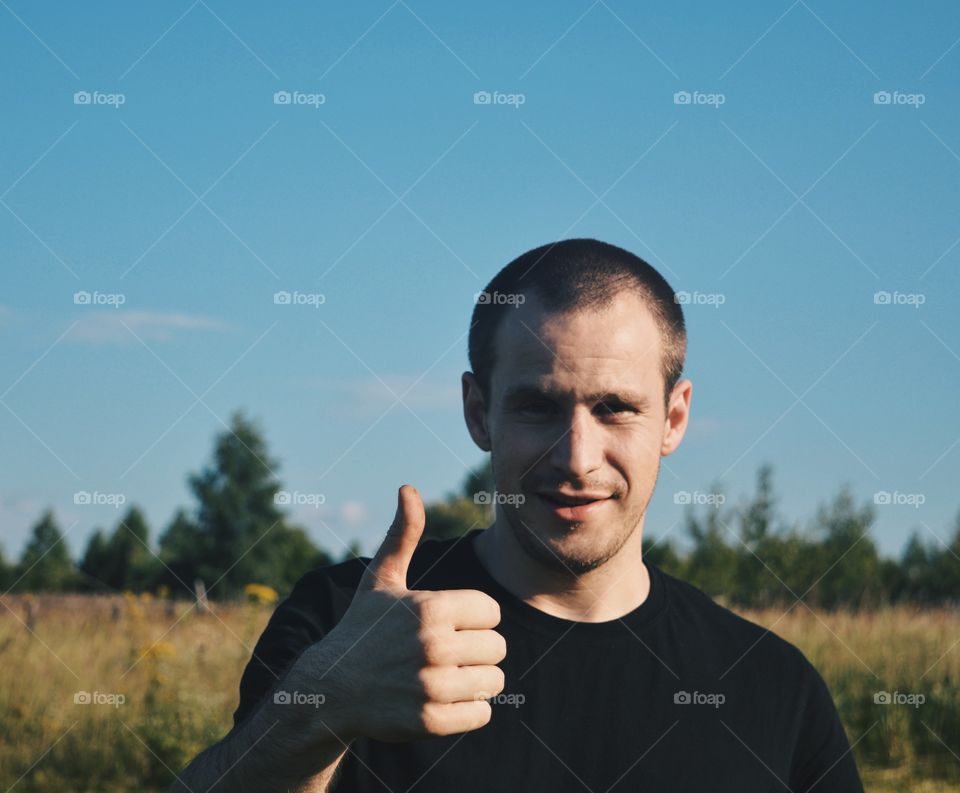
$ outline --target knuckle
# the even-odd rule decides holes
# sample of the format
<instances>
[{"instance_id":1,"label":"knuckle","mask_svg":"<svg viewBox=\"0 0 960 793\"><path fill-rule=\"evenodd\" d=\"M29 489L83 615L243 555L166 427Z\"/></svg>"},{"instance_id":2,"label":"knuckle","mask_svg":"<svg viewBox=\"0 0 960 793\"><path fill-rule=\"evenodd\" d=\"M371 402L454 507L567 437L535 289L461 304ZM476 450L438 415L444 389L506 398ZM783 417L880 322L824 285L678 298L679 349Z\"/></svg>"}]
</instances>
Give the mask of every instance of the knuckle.
<instances>
[{"instance_id":1,"label":"knuckle","mask_svg":"<svg viewBox=\"0 0 960 793\"><path fill-rule=\"evenodd\" d=\"M416 601L416 613L423 623L428 624L435 623L440 620L441 612L441 608L437 598L421 597Z\"/></svg>"},{"instance_id":2,"label":"knuckle","mask_svg":"<svg viewBox=\"0 0 960 793\"><path fill-rule=\"evenodd\" d=\"M419 687L424 697L426 702L442 700L443 685L441 680L435 669L428 667L420 670L418 677Z\"/></svg>"},{"instance_id":3,"label":"knuckle","mask_svg":"<svg viewBox=\"0 0 960 793\"><path fill-rule=\"evenodd\" d=\"M430 635L422 638L422 648L424 660L429 666L445 666L449 660L450 652L445 643L439 640L434 635Z\"/></svg>"},{"instance_id":4,"label":"knuckle","mask_svg":"<svg viewBox=\"0 0 960 793\"><path fill-rule=\"evenodd\" d=\"M418 725L423 732L430 734L443 734L443 719L437 708L430 703L426 703L420 710L419 714Z\"/></svg>"}]
</instances>

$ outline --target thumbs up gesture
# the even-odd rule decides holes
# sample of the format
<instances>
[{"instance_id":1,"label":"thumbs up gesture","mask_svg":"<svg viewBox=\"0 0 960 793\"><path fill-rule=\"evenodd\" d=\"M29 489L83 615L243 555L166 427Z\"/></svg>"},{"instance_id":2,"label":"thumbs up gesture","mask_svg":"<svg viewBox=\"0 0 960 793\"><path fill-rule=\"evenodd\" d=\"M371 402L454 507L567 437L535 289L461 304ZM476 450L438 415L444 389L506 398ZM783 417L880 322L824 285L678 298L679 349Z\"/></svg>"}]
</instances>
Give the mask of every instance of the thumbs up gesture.
<instances>
[{"instance_id":1,"label":"thumbs up gesture","mask_svg":"<svg viewBox=\"0 0 960 793\"><path fill-rule=\"evenodd\" d=\"M385 741L405 741L430 736L441 736L475 730L490 722L492 706L485 700L503 691L505 675L497 665L506 656L506 641L493 629L500 621L500 605L488 595L476 590L410 590L407 586L408 567L425 527L425 511L418 491L408 484L399 490L397 514L381 545L363 575L348 609L338 624L317 647L330 639L333 648L343 652L336 664L342 691L349 692L348 714L341 720L350 736L363 736ZM327 659L338 653L323 653Z\"/></svg>"}]
</instances>

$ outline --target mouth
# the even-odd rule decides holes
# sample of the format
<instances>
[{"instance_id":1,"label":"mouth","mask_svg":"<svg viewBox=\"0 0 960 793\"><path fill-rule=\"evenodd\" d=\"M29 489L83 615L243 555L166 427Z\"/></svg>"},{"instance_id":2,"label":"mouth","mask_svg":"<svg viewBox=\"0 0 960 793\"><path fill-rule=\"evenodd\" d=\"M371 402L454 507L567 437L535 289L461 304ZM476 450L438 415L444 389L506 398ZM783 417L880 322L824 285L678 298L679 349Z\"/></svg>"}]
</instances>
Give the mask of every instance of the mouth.
<instances>
[{"instance_id":1,"label":"mouth","mask_svg":"<svg viewBox=\"0 0 960 793\"><path fill-rule=\"evenodd\" d=\"M553 491L548 491L537 494L542 503L559 519L570 522L582 521L591 516L611 500L611 496L603 494L569 494Z\"/></svg>"}]
</instances>

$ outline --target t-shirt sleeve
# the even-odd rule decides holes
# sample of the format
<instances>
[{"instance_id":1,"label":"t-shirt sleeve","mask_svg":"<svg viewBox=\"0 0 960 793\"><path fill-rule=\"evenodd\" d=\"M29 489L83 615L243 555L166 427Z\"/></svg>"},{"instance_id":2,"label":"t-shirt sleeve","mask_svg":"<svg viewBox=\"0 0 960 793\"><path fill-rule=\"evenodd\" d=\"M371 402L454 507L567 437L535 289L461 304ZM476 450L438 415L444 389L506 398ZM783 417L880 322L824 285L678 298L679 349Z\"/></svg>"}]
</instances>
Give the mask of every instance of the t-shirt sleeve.
<instances>
[{"instance_id":1,"label":"t-shirt sleeve","mask_svg":"<svg viewBox=\"0 0 960 793\"><path fill-rule=\"evenodd\" d=\"M791 770L790 789L794 793L863 793L863 788L850 745L829 689L819 672L807 661L810 682Z\"/></svg>"},{"instance_id":2,"label":"t-shirt sleeve","mask_svg":"<svg viewBox=\"0 0 960 793\"><path fill-rule=\"evenodd\" d=\"M298 580L289 597L279 604L256 644L241 678L239 704L233 715L235 727L254 711L266 695L270 693L299 656L305 649L322 638L331 628L331 589L323 567L307 573Z\"/></svg>"}]
</instances>

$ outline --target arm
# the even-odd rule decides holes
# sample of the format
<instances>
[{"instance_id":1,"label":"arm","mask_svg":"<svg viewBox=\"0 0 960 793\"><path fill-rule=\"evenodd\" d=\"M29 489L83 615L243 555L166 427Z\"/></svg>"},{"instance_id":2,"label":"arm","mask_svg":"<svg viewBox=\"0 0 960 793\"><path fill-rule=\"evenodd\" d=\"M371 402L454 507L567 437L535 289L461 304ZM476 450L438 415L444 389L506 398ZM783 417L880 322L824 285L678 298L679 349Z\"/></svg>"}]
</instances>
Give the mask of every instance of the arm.
<instances>
[{"instance_id":1,"label":"arm","mask_svg":"<svg viewBox=\"0 0 960 793\"><path fill-rule=\"evenodd\" d=\"M365 570L345 614L330 632L306 646L277 686L269 687L256 672L250 680L260 704L239 718L230 734L192 761L169 793L204 793L212 789L236 791L323 793L332 786L332 779L351 741L361 736L380 741L401 742L480 729L490 721L492 710L485 698L504 689L503 671L496 665L506 656L505 639L493 629L500 621L499 603L488 595L477 590L413 591L406 589L408 566L424 527L425 512L417 491L401 487L396 518L379 550ZM258 642L268 661L255 660L272 674L291 657L290 648L310 632L286 625L296 636L294 643L265 640L268 634L281 635L287 618L283 614ZM284 702L271 694L282 692L301 695ZM297 624L295 606L285 609Z\"/></svg>"},{"instance_id":2,"label":"arm","mask_svg":"<svg viewBox=\"0 0 960 793\"><path fill-rule=\"evenodd\" d=\"M341 689L335 670L338 656L333 633L303 653L277 687L278 691L322 693L325 699L321 706L293 703L277 704L271 694L255 710L220 741L199 754L179 776L168 793L204 793L210 790L266 793L292 791L299 793L326 793L353 737L345 728L348 718L343 705L350 700ZM318 674L316 670L332 668L334 673Z\"/></svg>"}]
</instances>

